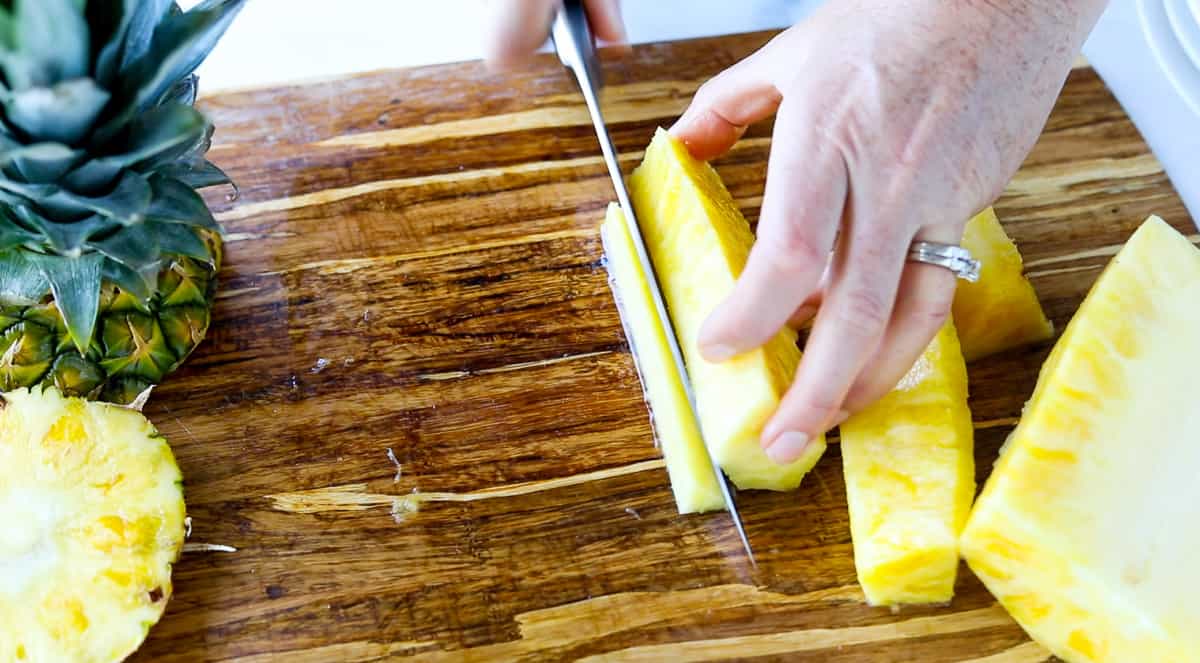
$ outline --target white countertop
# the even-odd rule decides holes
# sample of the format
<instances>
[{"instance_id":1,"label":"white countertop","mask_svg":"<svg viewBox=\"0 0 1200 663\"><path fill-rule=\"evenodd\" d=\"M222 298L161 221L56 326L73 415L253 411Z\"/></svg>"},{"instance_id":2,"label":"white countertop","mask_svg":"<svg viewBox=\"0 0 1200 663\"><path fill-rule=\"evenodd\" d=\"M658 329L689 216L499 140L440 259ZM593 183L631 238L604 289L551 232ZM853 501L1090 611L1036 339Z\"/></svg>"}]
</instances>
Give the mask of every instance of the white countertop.
<instances>
[{"instance_id":1,"label":"white countertop","mask_svg":"<svg viewBox=\"0 0 1200 663\"><path fill-rule=\"evenodd\" d=\"M378 69L478 59L482 52L483 0L338 0L335 12L327 0L256 0L248 3L223 40L199 70L203 94L224 89L276 84ZM1117 96L1165 168L1195 220L1200 223L1200 125L1200 114L1194 113L1171 83L1153 54L1138 16L1137 3L1162 0L1114 0L1086 45L1083 52ZM820 0L748 0L738 3L716 0L624 0L624 13L631 42L642 43L785 27L804 17ZM197 0L186 0L180 4L189 6Z\"/></svg>"}]
</instances>

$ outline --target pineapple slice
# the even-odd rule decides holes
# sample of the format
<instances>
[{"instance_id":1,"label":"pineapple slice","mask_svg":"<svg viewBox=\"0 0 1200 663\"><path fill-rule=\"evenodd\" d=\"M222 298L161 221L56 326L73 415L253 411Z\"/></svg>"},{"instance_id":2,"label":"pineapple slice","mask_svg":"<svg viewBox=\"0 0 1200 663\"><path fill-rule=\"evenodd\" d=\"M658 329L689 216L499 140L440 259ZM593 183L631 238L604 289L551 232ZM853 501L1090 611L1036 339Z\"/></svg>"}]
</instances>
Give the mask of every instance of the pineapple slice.
<instances>
[{"instance_id":1,"label":"pineapple slice","mask_svg":"<svg viewBox=\"0 0 1200 663\"><path fill-rule=\"evenodd\" d=\"M896 388L877 402L846 420L840 427L843 464L857 575L870 605L944 603L952 598L959 558L958 539L974 496L973 427L967 401L967 372L953 323L947 323Z\"/></svg>"},{"instance_id":2,"label":"pineapple slice","mask_svg":"<svg viewBox=\"0 0 1200 663\"><path fill-rule=\"evenodd\" d=\"M683 351L697 403L702 431L720 466L739 489L789 490L795 488L825 450L824 436L815 440L803 457L785 466L772 462L758 443L762 427L776 409L795 372L800 358L795 331L786 328L765 345L723 363L709 363L700 356L696 341L702 322L730 290L745 264L754 236L715 170L706 163L693 159L682 144L659 128L646 151L643 161L630 177L631 196Z\"/></svg>"},{"instance_id":3,"label":"pineapple slice","mask_svg":"<svg viewBox=\"0 0 1200 663\"><path fill-rule=\"evenodd\" d=\"M601 231L611 287L651 414L656 440L662 450L679 514L724 510L723 496L690 408L667 344L666 332L658 318L645 274L639 262L629 227L618 205L610 202Z\"/></svg>"},{"instance_id":4,"label":"pineapple slice","mask_svg":"<svg viewBox=\"0 0 1200 663\"><path fill-rule=\"evenodd\" d=\"M993 209L988 208L968 221L961 244L982 262L979 280L975 283L959 282L953 303L953 316L965 360L970 361L1015 347L1049 339L1053 334L1053 326L1044 313L1033 287L1023 274L1023 262L1017 248L1004 231Z\"/></svg>"},{"instance_id":5,"label":"pineapple slice","mask_svg":"<svg viewBox=\"0 0 1200 663\"><path fill-rule=\"evenodd\" d=\"M150 628L160 617L171 594L171 564L177 559L184 537L184 507L180 474L167 443L138 412L112 405L62 397L53 387L7 392L0 416L0 661L120 661L140 646Z\"/></svg>"},{"instance_id":6,"label":"pineapple slice","mask_svg":"<svg viewBox=\"0 0 1200 663\"><path fill-rule=\"evenodd\" d=\"M1200 251L1158 217L1149 217L1108 265L1057 343L1040 374L1036 389L970 516L961 541L964 556L974 572L1034 639L1069 662L1200 661L1200 572L1195 561L1200 555L1200 392L1195 385L1200 374Z\"/></svg>"}]
</instances>

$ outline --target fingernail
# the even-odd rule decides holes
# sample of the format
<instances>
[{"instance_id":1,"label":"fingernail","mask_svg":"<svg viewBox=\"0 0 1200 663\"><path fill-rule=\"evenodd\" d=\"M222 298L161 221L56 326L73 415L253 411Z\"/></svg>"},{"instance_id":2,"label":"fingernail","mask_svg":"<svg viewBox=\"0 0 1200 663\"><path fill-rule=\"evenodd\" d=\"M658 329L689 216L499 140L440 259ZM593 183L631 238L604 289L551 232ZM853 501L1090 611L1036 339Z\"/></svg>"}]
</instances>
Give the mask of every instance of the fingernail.
<instances>
[{"instance_id":1,"label":"fingernail","mask_svg":"<svg viewBox=\"0 0 1200 663\"><path fill-rule=\"evenodd\" d=\"M808 435L801 432L789 431L781 434L765 449L766 454L774 462L781 465L790 463L800 456L808 445L810 439Z\"/></svg>"},{"instance_id":2,"label":"fingernail","mask_svg":"<svg viewBox=\"0 0 1200 663\"><path fill-rule=\"evenodd\" d=\"M845 422L851 414L846 410L840 410L835 417L833 421L832 426L838 426Z\"/></svg>"},{"instance_id":3,"label":"fingernail","mask_svg":"<svg viewBox=\"0 0 1200 663\"><path fill-rule=\"evenodd\" d=\"M735 356L737 353L736 349L731 346L724 344L714 344L702 347L702 352L704 356L708 361L716 363L723 362Z\"/></svg>"}]
</instances>

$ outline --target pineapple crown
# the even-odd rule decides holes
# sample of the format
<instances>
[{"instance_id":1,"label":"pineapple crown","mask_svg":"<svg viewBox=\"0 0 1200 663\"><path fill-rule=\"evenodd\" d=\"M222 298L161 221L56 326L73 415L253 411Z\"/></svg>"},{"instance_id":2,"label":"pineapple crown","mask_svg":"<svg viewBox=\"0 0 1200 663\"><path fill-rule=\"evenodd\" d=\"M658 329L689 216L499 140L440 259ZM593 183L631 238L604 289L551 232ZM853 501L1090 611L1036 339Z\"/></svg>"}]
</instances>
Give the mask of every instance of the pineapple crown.
<instances>
[{"instance_id":1,"label":"pineapple crown","mask_svg":"<svg viewBox=\"0 0 1200 663\"><path fill-rule=\"evenodd\" d=\"M107 280L145 303L154 296L156 274L164 259L174 254L212 262L212 250L203 235L220 229L196 188L230 182L222 171L204 158L211 142L212 124L193 106L197 92L194 71L218 41L246 0L204 0L185 13L171 0L0 0L0 303L32 304L52 294L74 343L82 353L90 346L98 313L102 283Z\"/></svg>"}]
</instances>

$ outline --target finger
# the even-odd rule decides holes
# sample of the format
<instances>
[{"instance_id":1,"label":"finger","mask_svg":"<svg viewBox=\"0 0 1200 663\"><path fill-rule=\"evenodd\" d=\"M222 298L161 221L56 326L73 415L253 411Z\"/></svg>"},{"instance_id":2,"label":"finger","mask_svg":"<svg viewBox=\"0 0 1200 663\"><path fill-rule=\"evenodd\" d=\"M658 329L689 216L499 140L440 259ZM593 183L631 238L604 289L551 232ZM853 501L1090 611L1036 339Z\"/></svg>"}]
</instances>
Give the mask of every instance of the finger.
<instances>
[{"instance_id":1,"label":"finger","mask_svg":"<svg viewBox=\"0 0 1200 663\"><path fill-rule=\"evenodd\" d=\"M794 329L799 330L808 328L817 313L824 298L824 293L828 289L832 266L832 253L816 289L805 299L788 320L788 325Z\"/></svg>"},{"instance_id":2,"label":"finger","mask_svg":"<svg viewBox=\"0 0 1200 663\"><path fill-rule=\"evenodd\" d=\"M747 126L774 113L782 101L782 96L772 81L764 51L760 50L709 80L697 90L687 110L671 128L670 133L681 140L696 159L710 160L726 152L741 136Z\"/></svg>"},{"instance_id":3,"label":"finger","mask_svg":"<svg viewBox=\"0 0 1200 663\"><path fill-rule=\"evenodd\" d=\"M621 13L619 0L588 0L585 6L588 17L589 23L596 37L606 42L613 43L623 43L627 42L626 32Z\"/></svg>"},{"instance_id":4,"label":"finger","mask_svg":"<svg viewBox=\"0 0 1200 663\"><path fill-rule=\"evenodd\" d=\"M886 394L907 374L948 319L956 287L955 275L943 267L910 262L905 266L892 316L878 349L848 393L842 408L851 413L861 410ZM952 231L932 232L919 236L928 241L956 242ZM940 239L932 239L939 234L944 236Z\"/></svg>"},{"instance_id":5,"label":"finger","mask_svg":"<svg viewBox=\"0 0 1200 663\"><path fill-rule=\"evenodd\" d=\"M852 211L851 229L840 248L828 297L816 318L795 381L783 399L776 413L763 429L762 442L770 458L785 464L799 457L811 440L844 419L843 400L869 358L876 352L892 311L905 258L907 233L901 238L884 223L865 224L861 214Z\"/></svg>"},{"instance_id":6,"label":"finger","mask_svg":"<svg viewBox=\"0 0 1200 663\"><path fill-rule=\"evenodd\" d=\"M488 66L502 69L520 64L544 44L549 34L551 22L558 7L558 0L490 0L489 9L491 14L488 24L487 43L485 49Z\"/></svg>"},{"instance_id":7,"label":"finger","mask_svg":"<svg viewBox=\"0 0 1200 663\"><path fill-rule=\"evenodd\" d=\"M758 234L745 266L728 297L711 313L701 329L698 342L702 355L710 361L721 361L762 345L778 332L793 313L815 290L829 258L846 196L846 174L844 162L834 146L819 140L813 130L805 101L794 101L789 97L782 105L775 126Z\"/></svg>"}]
</instances>

